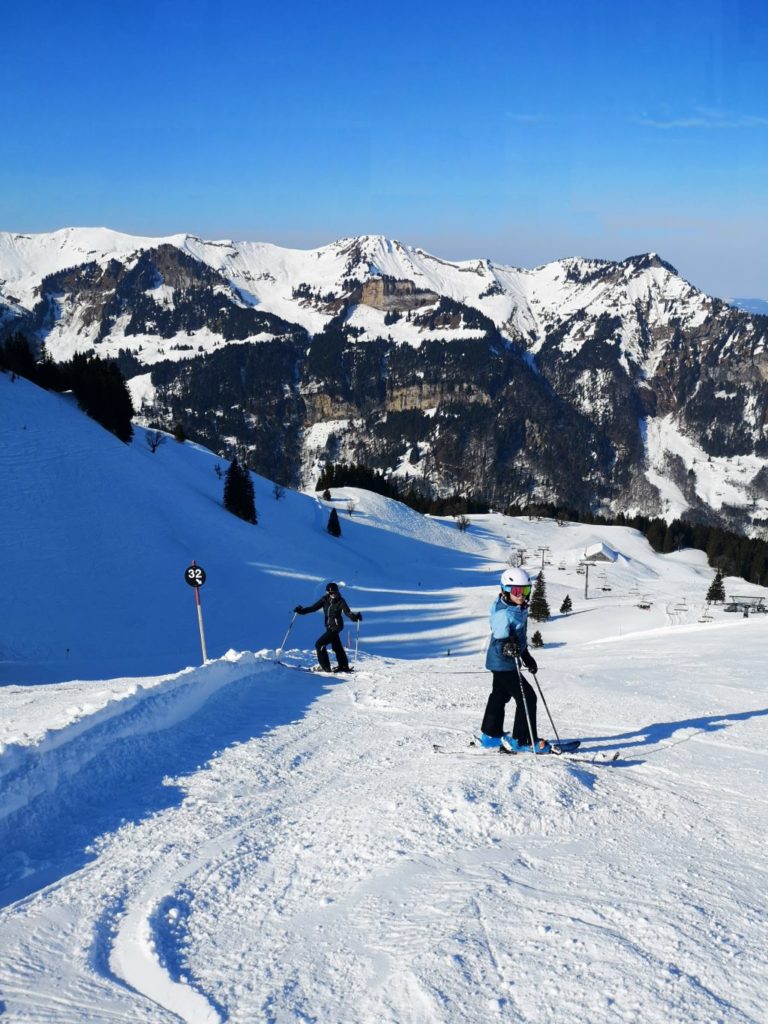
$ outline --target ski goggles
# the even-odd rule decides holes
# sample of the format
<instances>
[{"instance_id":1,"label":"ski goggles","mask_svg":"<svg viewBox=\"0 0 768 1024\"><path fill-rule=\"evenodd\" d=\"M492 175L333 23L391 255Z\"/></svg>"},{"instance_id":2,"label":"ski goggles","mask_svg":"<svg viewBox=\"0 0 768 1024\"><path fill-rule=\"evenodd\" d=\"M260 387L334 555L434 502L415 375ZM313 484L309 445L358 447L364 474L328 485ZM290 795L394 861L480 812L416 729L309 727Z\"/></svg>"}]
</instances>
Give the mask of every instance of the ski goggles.
<instances>
[{"instance_id":1,"label":"ski goggles","mask_svg":"<svg viewBox=\"0 0 768 1024\"><path fill-rule=\"evenodd\" d=\"M531 585L520 586L514 585L506 585L502 587L503 592L516 596L522 596L526 598L530 596L532 589Z\"/></svg>"}]
</instances>

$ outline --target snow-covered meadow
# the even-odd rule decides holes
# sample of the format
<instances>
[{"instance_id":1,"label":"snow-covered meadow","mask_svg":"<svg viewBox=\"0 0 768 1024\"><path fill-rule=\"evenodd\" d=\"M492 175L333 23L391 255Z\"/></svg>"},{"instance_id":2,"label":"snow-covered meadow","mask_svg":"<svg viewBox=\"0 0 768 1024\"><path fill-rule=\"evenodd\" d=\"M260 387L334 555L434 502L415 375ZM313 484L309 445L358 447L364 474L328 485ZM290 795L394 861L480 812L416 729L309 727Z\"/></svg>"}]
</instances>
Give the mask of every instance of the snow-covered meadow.
<instances>
[{"instance_id":1,"label":"snow-covered meadow","mask_svg":"<svg viewBox=\"0 0 768 1024\"><path fill-rule=\"evenodd\" d=\"M509 1021L762 1022L768 939L765 884L767 694L764 669L768 615L702 614L712 571L699 551L659 556L632 530L476 515L467 533L364 491L334 491L343 531L338 540L326 533L327 505L290 491L278 502L269 482L255 478L259 526L248 526L223 512L215 455L170 439L152 455L141 430L128 448L81 415L69 400L0 374L0 527L3 539L0 655L0 1015L9 1021L47 1022L466 1022ZM542 625L539 679L560 735L584 739L573 759L472 753L465 743L482 716L491 677L483 670L487 609L507 558L522 549L532 572L544 562L552 619ZM355 673L347 678L306 673L274 663L295 605L316 599L327 579L340 580L351 607L363 611ZM312 663L320 616L297 619L282 658L293 665ZM182 573L194 558L209 574L201 595L210 662L202 667L194 599ZM576 563L598 541L620 553L615 564L591 569L589 600ZM729 578L727 593L765 592ZM557 614L566 592L575 606L568 617ZM353 658L358 639L353 625L346 636ZM539 731L552 735L543 706Z\"/></svg>"}]
</instances>

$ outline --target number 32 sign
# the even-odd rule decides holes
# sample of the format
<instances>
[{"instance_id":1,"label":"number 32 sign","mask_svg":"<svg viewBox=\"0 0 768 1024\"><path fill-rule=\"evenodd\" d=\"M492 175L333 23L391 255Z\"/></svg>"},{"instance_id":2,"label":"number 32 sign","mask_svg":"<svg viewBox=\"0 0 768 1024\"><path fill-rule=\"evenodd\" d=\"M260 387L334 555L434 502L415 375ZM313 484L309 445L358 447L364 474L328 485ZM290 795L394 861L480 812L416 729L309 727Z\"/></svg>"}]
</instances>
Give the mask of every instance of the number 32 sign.
<instances>
[{"instance_id":1,"label":"number 32 sign","mask_svg":"<svg viewBox=\"0 0 768 1024\"><path fill-rule=\"evenodd\" d=\"M204 665L207 660L207 654L203 624L201 604L199 590L206 581L206 574L204 570L193 561L191 565L185 570L184 575L185 581L194 589L203 660Z\"/></svg>"},{"instance_id":2,"label":"number 32 sign","mask_svg":"<svg viewBox=\"0 0 768 1024\"><path fill-rule=\"evenodd\" d=\"M185 571L184 578L189 585L195 588L201 587L206 582L206 574L203 568L193 563Z\"/></svg>"}]
</instances>

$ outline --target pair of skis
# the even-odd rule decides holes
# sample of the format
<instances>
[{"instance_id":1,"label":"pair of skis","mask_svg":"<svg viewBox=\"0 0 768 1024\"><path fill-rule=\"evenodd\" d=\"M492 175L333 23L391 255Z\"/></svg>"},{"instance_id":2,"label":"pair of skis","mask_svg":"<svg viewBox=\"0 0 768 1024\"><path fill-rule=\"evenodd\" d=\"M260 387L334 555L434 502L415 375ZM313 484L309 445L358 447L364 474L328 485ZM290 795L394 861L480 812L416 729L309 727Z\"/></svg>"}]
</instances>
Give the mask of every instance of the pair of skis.
<instances>
[{"instance_id":1,"label":"pair of skis","mask_svg":"<svg viewBox=\"0 0 768 1024\"><path fill-rule=\"evenodd\" d=\"M284 652L287 641L297 617L298 612L294 612L282 642L275 652L275 663L288 668L293 668L305 671L325 671L319 666L312 667L291 665L279 660L281 654ZM354 660L354 664L357 664L358 657L360 626L360 619L358 619L355 643ZM354 670L354 665L349 668L350 672Z\"/></svg>"},{"instance_id":2,"label":"pair of skis","mask_svg":"<svg viewBox=\"0 0 768 1024\"><path fill-rule=\"evenodd\" d=\"M568 762L591 765L609 765L617 761L620 755L620 751L615 751L612 756L602 755L598 750L593 757L573 756L580 747L581 741L577 739L571 740L563 740L551 744L551 751L546 754L529 751L517 753L511 752L502 747L496 748L484 748L474 736L465 747L448 747L438 743L433 743L433 752L441 754L475 757L498 753L508 757L513 757L518 761L521 757L524 761L542 757L561 757Z\"/></svg>"},{"instance_id":3,"label":"pair of skis","mask_svg":"<svg viewBox=\"0 0 768 1024\"><path fill-rule=\"evenodd\" d=\"M292 665L282 661L278 661L274 663L293 670L311 673L331 675L345 675L354 672L354 667L352 666L345 670L333 670L335 669L326 670L319 666Z\"/></svg>"}]
</instances>

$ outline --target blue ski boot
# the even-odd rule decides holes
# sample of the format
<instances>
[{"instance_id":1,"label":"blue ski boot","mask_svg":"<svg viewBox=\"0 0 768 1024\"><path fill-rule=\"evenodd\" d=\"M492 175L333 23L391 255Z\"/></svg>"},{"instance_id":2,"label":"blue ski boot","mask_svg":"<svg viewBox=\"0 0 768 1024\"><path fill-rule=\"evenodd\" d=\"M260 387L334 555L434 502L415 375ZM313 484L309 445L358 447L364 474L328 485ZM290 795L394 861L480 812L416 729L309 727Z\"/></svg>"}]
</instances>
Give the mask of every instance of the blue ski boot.
<instances>
[{"instance_id":1,"label":"blue ski boot","mask_svg":"<svg viewBox=\"0 0 768 1024\"><path fill-rule=\"evenodd\" d=\"M500 749L502 742L502 737L496 737L490 736L482 732L480 732L477 738L480 746L486 749Z\"/></svg>"},{"instance_id":2,"label":"blue ski boot","mask_svg":"<svg viewBox=\"0 0 768 1024\"><path fill-rule=\"evenodd\" d=\"M509 753L524 753L547 754L551 753L552 748L548 741L539 738L535 748L529 744L523 744L516 740L509 734L505 734L502 738L502 747Z\"/></svg>"}]
</instances>

